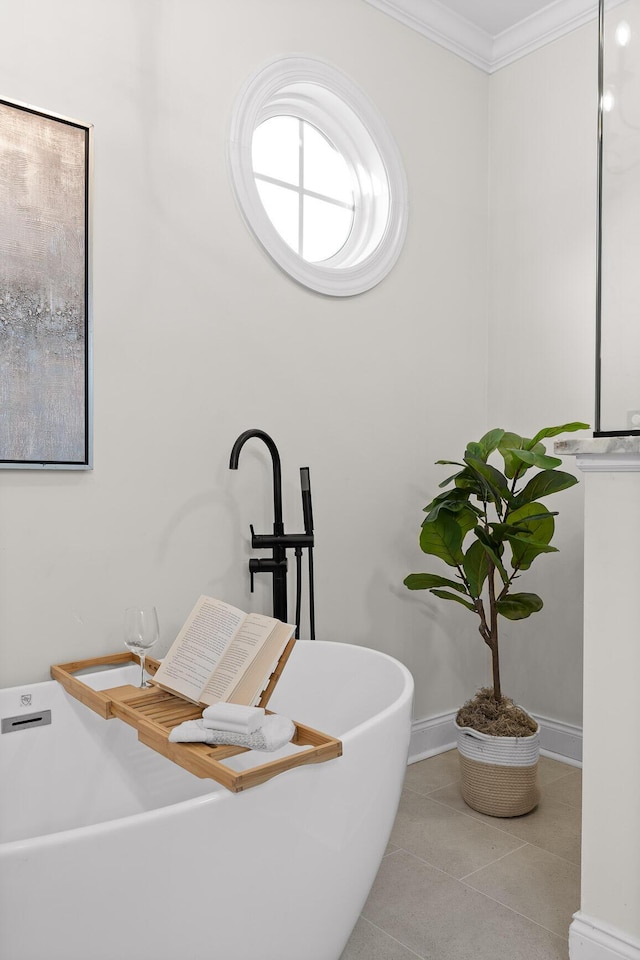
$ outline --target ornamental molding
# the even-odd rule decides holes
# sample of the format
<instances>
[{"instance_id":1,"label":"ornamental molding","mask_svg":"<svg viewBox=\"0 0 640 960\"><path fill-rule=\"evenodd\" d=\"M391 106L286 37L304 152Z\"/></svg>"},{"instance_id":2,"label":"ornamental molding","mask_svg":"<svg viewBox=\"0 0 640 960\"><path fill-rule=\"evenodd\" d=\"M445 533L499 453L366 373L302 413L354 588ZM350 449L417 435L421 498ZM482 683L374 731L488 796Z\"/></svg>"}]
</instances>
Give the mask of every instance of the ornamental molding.
<instances>
[{"instance_id":1,"label":"ornamental molding","mask_svg":"<svg viewBox=\"0 0 640 960\"><path fill-rule=\"evenodd\" d=\"M597 18L599 5L593 0L554 0L539 11L500 33L493 35L436 0L366 0L366 2L459 56L485 72L490 74ZM624 0L610 0L606 8L614 7Z\"/></svg>"}]
</instances>

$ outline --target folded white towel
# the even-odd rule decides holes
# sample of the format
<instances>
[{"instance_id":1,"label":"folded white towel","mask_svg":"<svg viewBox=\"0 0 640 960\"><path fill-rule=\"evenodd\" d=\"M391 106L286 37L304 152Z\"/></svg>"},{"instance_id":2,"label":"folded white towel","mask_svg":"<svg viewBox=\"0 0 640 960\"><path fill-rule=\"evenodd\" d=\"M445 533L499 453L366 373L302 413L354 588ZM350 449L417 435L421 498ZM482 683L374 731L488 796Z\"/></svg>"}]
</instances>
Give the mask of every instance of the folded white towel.
<instances>
[{"instance_id":1,"label":"folded white towel","mask_svg":"<svg viewBox=\"0 0 640 960\"><path fill-rule=\"evenodd\" d=\"M264 708L247 706L239 704L220 702L206 708L203 712L202 716L205 728L223 730L238 733L253 733L260 727L265 718Z\"/></svg>"},{"instance_id":2,"label":"folded white towel","mask_svg":"<svg viewBox=\"0 0 640 960\"><path fill-rule=\"evenodd\" d=\"M208 719L203 717L202 723L205 729L212 729L221 731L225 731L242 734L251 734L260 728L261 724L264 720L264 716L257 718L257 722L253 720L250 724L242 723L235 723L228 721L220 721Z\"/></svg>"},{"instance_id":3,"label":"folded white towel","mask_svg":"<svg viewBox=\"0 0 640 960\"><path fill-rule=\"evenodd\" d=\"M210 729L205 727L202 719L186 721L170 731L169 742L203 742L209 744L225 745L230 744L249 748L254 750L272 752L283 746L291 740L295 732L295 724L288 718L273 714L264 717L259 729L250 734Z\"/></svg>"}]
</instances>

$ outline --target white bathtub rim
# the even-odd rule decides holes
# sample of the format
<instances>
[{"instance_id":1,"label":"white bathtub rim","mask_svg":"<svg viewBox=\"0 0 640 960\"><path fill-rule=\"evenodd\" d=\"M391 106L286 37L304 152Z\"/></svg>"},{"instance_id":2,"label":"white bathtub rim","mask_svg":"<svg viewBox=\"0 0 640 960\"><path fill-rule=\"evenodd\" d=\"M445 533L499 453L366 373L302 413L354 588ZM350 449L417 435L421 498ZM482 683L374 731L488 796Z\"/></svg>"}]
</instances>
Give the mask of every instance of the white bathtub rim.
<instances>
[{"instance_id":1,"label":"white bathtub rim","mask_svg":"<svg viewBox=\"0 0 640 960\"><path fill-rule=\"evenodd\" d=\"M303 640L298 642L309 646L346 647L352 650L363 650L366 657L371 654L381 660L385 660L399 670L403 680L402 688L395 700L382 710L353 727L347 732L352 733L363 729L401 708L404 703L413 696L415 686L413 676L409 669L401 661L387 653L362 644L352 643L342 643L337 640ZM37 693L49 684L57 682L54 680L39 680L30 684L18 684L13 687L5 687L0 689L0 693L9 694L14 692L19 701L21 693ZM85 674L83 679L87 680L91 677L107 677L117 670L122 670L124 665L120 664L112 671L102 670ZM44 709L47 705L45 701L44 706L33 706L37 710ZM302 723L304 718L295 717ZM130 665L124 664L125 669ZM65 696L71 696L65 692Z\"/></svg>"},{"instance_id":2,"label":"white bathtub rim","mask_svg":"<svg viewBox=\"0 0 640 960\"><path fill-rule=\"evenodd\" d=\"M199 807L216 803L229 798L240 800L259 790L262 785L235 794L219 784L212 782L213 788L211 792L151 809L108 819L91 824L0 843L0 856L21 853L27 855L30 849L55 846L70 842L80 841L84 836L98 836L143 822L151 823L172 817ZM371 728L384 722L390 715L402 711L413 697L414 681L411 673L399 660L375 649L355 644L344 644L337 641L318 641L335 647L350 646L389 661L400 670L403 680L402 688L394 701L383 710L350 729L340 737L346 752L351 742L368 733ZM7 692L14 690L27 690L56 681L40 681L31 685L19 685L14 688L4 688ZM306 770L304 766L284 772L278 776L291 776Z\"/></svg>"},{"instance_id":3,"label":"white bathtub rim","mask_svg":"<svg viewBox=\"0 0 640 960\"><path fill-rule=\"evenodd\" d=\"M395 700L382 710L376 713L371 717L351 728L341 739L354 735L359 731L363 731L391 715L404 706L408 701L412 700L414 692L414 680L413 676L406 666L396 658L385 653L360 644L347 644L336 641L320 641L325 644L337 647L349 647L366 651L373 654L379 658L387 661L399 669L403 679L403 686Z\"/></svg>"},{"instance_id":4,"label":"white bathtub rim","mask_svg":"<svg viewBox=\"0 0 640 960\"><path fill-rule=\"evenodd\" d=\"M394 668L398 668L403 678L403 686L395 700L382 710L353 727L340 739L364 729L385 718L403 706L407 700L412 698L414 693L414 681L413 676L406 666L395 657L362 644L354 644L335 641L298 641L315 646L320 644L337 648L342 648L346 647L366 651L365 657L371 654L380 659L389 662ZM56 681L50 680L48 681L39 681L32 684L22 684L7 688L3 688L1 692L8 693L15 692L18 697L20 693L30 692ZM85 679L94 676L107 676L109 671L97 671L85 675ZM300 722L304 722L302 718L296 718ZM122 669L122 665L118 665L117 669Z\"/></svg>"},{"instance_id":5,"label":"white bathtub rim","mask_svg":"<svg viewBox=\"0 0 640 960\"><path fill-rule=\"evenodd\" d=\"M371 654L380 659L387 661L400 671L403 679L402 688L394 701L382 710L353 727L340 739L344 739L348 736L364 730L402 708L408 700L412 700L414 692L414 678L408 668L398 659L374 648L368 647L363 644L347 643L336 641L301 641L313 645L320 643L329 646L356 649L366 651L366 655Z\"/></svg>"}]
</instances>

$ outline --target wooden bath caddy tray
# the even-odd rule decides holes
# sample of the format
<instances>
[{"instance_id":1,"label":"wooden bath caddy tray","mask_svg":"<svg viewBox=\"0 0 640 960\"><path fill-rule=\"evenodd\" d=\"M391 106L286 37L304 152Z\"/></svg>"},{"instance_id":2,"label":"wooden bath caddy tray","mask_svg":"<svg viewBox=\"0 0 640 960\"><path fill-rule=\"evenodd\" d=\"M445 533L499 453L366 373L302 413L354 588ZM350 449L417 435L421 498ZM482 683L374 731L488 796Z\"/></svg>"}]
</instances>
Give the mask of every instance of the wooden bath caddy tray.
<instances>
[{"instance_id":1,"label":"wooden bath caddy tray","mask_svg":"<svg viewBox=\"0 0 640 960\"><path fill-rule=\"evenodd\" d=\"M296 746L308 748L237 773L221 761L248 752L247 748L230 745L210 745L202 743L173 743L168 740L170 730L184 721L201 718L202 708L157 687L142 688L126 685L96 691L73 674L83 670L98 669L105 666L124 666L130 662L139 662L135 653L124 653L51 666L51 677L61 683L68 693L105 719L118 718L137 729L139 741L199 777L213 779L233 792L239 792L266 781L287 770L309 763L320 763L342 755L341 741L296 722L296 730L291 742ZM161 662L147 656L144 669L153 676ZM278 679L275 675L260 702L264 707Z\"/></svg>"}]
</instances>

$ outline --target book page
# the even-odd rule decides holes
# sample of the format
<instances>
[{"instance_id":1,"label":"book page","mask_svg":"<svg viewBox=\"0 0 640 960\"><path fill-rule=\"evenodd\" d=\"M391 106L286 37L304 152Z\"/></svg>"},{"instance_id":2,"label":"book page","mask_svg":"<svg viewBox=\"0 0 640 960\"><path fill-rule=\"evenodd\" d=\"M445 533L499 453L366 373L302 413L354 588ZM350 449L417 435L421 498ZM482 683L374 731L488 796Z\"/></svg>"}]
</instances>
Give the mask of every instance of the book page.
<instances>
[{"instance_id":1,"label":"book page","mask_svg":"<svg viewBox=\"0 0 640 960\"><path fill-rule=\"evenodd\" d=\"M230 605L206 596L201 596L153 679L192 700L200 703L203 690L215 666L219 662L245 618L244 612Z\"/></svg>"},{"instance_id":2,"label":"book page","mask_svg":"<svg viewBox=\"0 0 640 960\"><path fill-rule=\"evenodd\" d=\"M295 631L296 627L277 621L276 626L268 640L257 653L254 659L227 698L229 702L245 704L253 706L257 704L289 641Z\"/></svg>"},{"instance_id":3,"label":"book page","mask_svg":"<svg viewBox=\"0 0 640 960\"><path fill-rule=\"evenodd\" d=\"M236 634L209 681L202 692L201 701L209 705L222 700L226 700L237 685L241 677L259 651L266 643L281 621L259 614L253 613L247 615L241 627Z\"/></svg>"}]
</instances>

